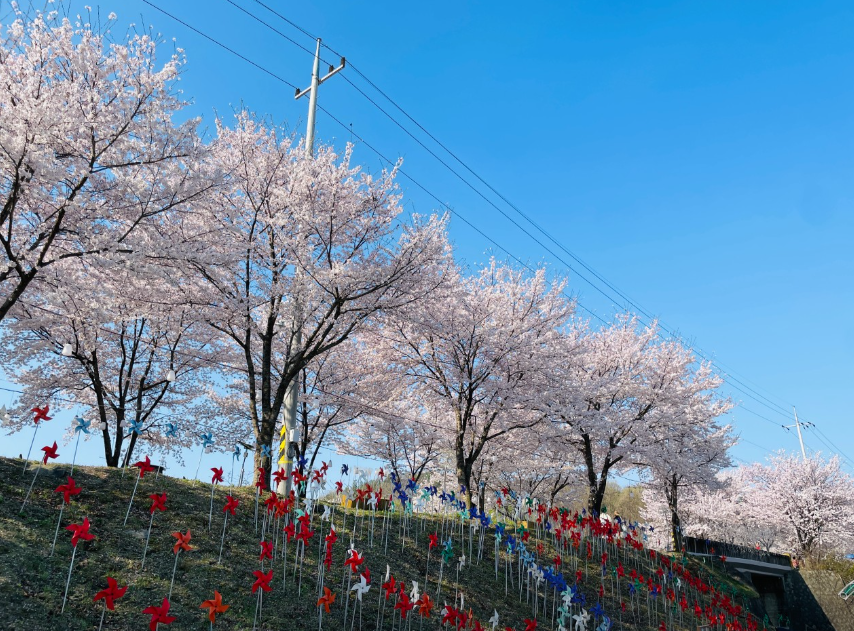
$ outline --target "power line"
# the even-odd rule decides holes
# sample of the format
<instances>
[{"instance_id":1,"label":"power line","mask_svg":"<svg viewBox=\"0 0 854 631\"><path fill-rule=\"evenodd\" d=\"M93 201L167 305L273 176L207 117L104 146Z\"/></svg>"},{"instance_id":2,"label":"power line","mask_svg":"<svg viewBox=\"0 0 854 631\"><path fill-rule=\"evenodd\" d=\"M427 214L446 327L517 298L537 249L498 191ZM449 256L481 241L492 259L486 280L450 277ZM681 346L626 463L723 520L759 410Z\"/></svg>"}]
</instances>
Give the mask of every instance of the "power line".
<instances>
[{"instance_id":1,"label":"power line","mask_svg":"<svg viewBox=\"0 0 854 631\"><path fill-rule=\"evenodd\" d=\"M392 100L360 71L353 69L391 102L438 144L538 230L624 300L649 318L649 314L641 307L612 285L563 246L519 209L505 198ZM539 245L611 301L613 297L590 281L523 227L463 177L407 130L361 90L348 80L348 82L460 179L468 186ZM511 252L499 244L475 225L403 170L397 169L400 173L443 207L460 219L484 238L531 272L532 268ZM297 86L210 36L147 0L142 1L277 80L296 90ZM788 413L778 404L772 401L729 373L723 373L720 377L736 390L772 411L788 418ZM249 15L303 50L310 51L231 0L226 1ZM254 0L259 4L308 36L313 37L310 33L258 0ZM360 142L389 164L395 164L363 138L356 135ZM348 131L352 133L352 128L341 121L325 108L319 105L319 109ZM703 352L692 345L693 352L720 370L720 364L708 358ZM604 324L605 320L575 299L576 304ZM658 325L673 337L680 339L662 324ZM744 407L747 411L769 422L774 422ZM331 51L335 52L330 46L324 46Z\"/></svg>"}]
</instances>

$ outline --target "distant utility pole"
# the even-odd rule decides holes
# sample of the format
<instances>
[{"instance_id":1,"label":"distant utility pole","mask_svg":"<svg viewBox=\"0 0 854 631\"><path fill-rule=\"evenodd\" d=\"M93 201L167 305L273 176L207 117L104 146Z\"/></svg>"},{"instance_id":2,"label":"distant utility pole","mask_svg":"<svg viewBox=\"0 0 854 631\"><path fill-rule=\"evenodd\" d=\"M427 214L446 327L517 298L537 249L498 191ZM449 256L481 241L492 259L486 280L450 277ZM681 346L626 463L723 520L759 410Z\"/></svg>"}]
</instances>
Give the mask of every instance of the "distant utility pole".
<instances>
[{"instance_id":1,"label":"distant utility pole","mask_svg":"<svg viewBox=\"0 0 854 631\"><path fill-rule=\"evenodd\" d=\"M282 428L280 436L280 452L285 452L280 456L279 463L285 466L286 477L284 481L284 489L277 489L285 495L290 494L294 452L294 445L300 438L296 425L298 396L301 372L300 370L292 381L286 394ZM310 86L303 90L296 89L295 101L307 94L309 95L309 106L306 137L306 156L313 157L315 128L318 89L320 85L345 67L345 58L341 58L340 64L337 68L330 65L328 73L323 78L319 77L321 38L317 38L316 49ZM293 342L290 346L290 353L298 352L302 344L301 324L302 310L299 295L301 274L296 273L294 297Z\"/></svg>"},{"instance_id":2,"label":"distant utility pole","mask_svg":"<svg viewBox=\"0 0 854 631\"><path fill-rule=\"evenodd\" d=\"M807 459L803 440L801 428L801 424L798 418L797 412L795 407L793 405L793 409L795 421L795 425L784 426L786 429L794 427L798 430L797 431L798 437L803 457L805 461Z\"/></svg>"}]
</instances>

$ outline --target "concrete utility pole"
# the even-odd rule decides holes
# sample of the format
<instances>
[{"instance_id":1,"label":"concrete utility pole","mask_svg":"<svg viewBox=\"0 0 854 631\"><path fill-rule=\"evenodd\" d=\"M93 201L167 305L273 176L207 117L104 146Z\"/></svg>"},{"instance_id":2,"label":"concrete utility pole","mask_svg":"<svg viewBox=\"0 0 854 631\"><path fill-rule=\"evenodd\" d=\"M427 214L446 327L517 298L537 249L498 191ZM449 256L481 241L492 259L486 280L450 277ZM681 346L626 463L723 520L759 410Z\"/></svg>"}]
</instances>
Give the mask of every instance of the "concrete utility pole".
<instances>
[{"instance_id":1,"label":"concrete utility pole","mask_svg":"<svg viewBox=\"0 0 854 631\"><path fill-rule=\"evenodd\" d=\"M291 383L286 394L279 450L282 452L278 463L285 466L286 478L277 490L285 495L290 494L293 467L294 445L301 439L296 425L300 375L299 371ZM315 128L318 89L320 85L345 67L345 58L341 58L340 64L337 68L330 65L328 73L323 77L319 77L321 39L317 38L316 49L310 86L303 90L296 89L295 101L307 94L309 95L309 106L306 136L306 156L313 157ZM290 353L299 352L302 344L301 324L302 314L299 292L301 274L297 271L294 296L294 329Z\"/></svg>"},{"instance_id":2,"label":"concrete utility pole","mask_svg":"<svg viewBox=\"0 0 854 631\"><path fill-rule=\"evenodd\" d=\"M798 418L797 412L795 407L793 405L793 409L795 421L795 425L783 426L788 429L788 428L796 427L801 450L804 460L808 459L807 458L805 448L802 436L801 424ZM809 423L806 424L809 425Z\"/></svg>"}]
</instances>

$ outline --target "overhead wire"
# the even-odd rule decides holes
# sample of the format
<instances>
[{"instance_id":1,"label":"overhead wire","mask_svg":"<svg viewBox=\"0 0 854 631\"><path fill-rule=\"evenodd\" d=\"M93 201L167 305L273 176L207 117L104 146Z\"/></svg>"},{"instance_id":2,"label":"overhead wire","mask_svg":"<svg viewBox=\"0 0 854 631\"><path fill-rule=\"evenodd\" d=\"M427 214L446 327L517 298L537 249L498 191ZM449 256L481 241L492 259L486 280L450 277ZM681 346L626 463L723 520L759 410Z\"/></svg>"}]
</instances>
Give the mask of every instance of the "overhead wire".
<instances>
[{"instance_id":1,"label":"overhead wire","mask_svg":"<svg viewBox=\"0 0 854 631\"><path fill-rule=\"evenodd\" d=\"M558 247L638 311L650 318L649 313L567 249L493 187L410 115L349 61L351 68L466 169ZM418 139L345 76L346 82L356 89L419 144L480 196L544 249L607 298L613 300L612 296L586 278L512 218ZM191 30L270 76L296 90L298 86L248 58L221 42L147 0L142 1L148 5L178 22ZM533 269L485 233L478 227L400 168L398 172L460 220L529 271ZM732 370L720 375L731 387L772 411L788 418L788 412L781 406L732 375ZM315 54L263 20L231 0L226 1L309 54ZM316 39L310 32L259 0L254 1L307 36ZM395 164L363 138L355 134L361 143L389 164ZM344 129L353 133L352 127L347 125L322 106L317 107ZM719 367L721 363L710 359L697 346L691 345L691 349L710 364ZM602 317L583 305L575 298L575 302L585 311L603 323L607 323ZM747 408L742 409L772 423L774 422ZM660 322L659 326L673 337L678 337ZM322 43L323 47L338 55L331 47Z\"/></svg>"}]
</instances>

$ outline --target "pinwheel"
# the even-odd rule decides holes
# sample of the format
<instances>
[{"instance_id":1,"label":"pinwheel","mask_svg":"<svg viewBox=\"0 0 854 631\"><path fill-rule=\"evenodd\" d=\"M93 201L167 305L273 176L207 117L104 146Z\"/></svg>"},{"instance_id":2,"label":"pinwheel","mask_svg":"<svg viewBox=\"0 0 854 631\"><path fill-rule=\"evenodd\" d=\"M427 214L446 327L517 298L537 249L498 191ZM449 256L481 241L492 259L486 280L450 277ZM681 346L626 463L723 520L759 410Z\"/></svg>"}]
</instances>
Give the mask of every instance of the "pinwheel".
<instances>
[{"instance_id":1,"label":"pinwheel","mask_svg":"<svg viewBox=\"0 0 854 631\"><path fill-rule=\"evenodd\" d=\"M191 537L191 531L189 528L185 534L183 534L179 531L171 533L177 540L173 547L173 554L175 555L175 559L173 567L173 571L168 598L171 598L171 594L173 589L178 560L179 555L181 551L191 551L193 548L189 544Z\"/></svg>"},{"instance_id":2,"label":"pinwheel","mask_svg":"<svg viewBox=\"0 0 854 631\"><path fill-rule=\"evenodd\" d=\"M586 609L582 608L581 612L577 614L572 617L575 622L574 627L575 631L586 631L587 625L590 617Z\"/></svg>"},{"instance_id":3,"label":"pinwheel","mask_svg":"<svg viewBox=\"0 0 854 631\"><path fill-rule=\"evenodd\" d=\"M359 581L351 589L351 591L355 592L355 596L357 600L359 609L360 625L360 630L362 626L361 620L362 612L362 597L369 591L371 586L365 574L362 574ZM356 606L354 606L353 616L353 620L351 623L351 631L355 622Z\"/></svg>"},{"instance_id":4,"label":"pinwheel","mask_svg":"<svg viewBox=\"0 0 854 631\"><path fill-rule=\"evenodd\" d=\"M143 569L147 553L147 549L153 524L154 515L157 510L164 512L166 509L165 503L167 498L166 492L160 495L156 494L148 495L152 502L150 509L150 522L145 544L143 556L142 558L141 569Z\"/></svg>"},{"instance_id":5,"label":"pinwheel","mask_svg":"<svg viewBox=\"0 0 854 631\"><path fill-rule=\"evenodd\" d=\"M52 446L46 446L42 448L44 455L37 468L30 486L21 507L19 514L23 512L31 493L36 480L43 464L47 463L48 459L54 459L58 458L57 445L55 441Z\"/></svg>"},{"instance_id":6,"label":"pinwheel","mask_svg":"<svg viewBox=\"0 0 854 631\"><path fill-rule=\"evenodd\" d=\"M202 448L194 477L193 486L197 482L201 461L204 453L210 450L210 449L214 443L214 440L211 432L203 433L199 435L202 442Z\"/></svg>"},{"instance_id":7,"label":"pinwheel","mask_svg":"<svg viewBox=\"0 0 854 631\"><path fill-rule=\"evenodd\" d=\"M261 550L259 556L259 560L261 563L261 568L263 571L264 560L267 559L273 560L273 542L262 541L260 542Z\"/></svg>"},{"instance_id":8,"label":"pinwheel","mask_svg":"<svg viewBox=\"0 0 854 631\"><path fill-rule=\"evenodd\" d=\"M229 609L230 605L223 604L221 594L216 590L214 590L214 598L203 601L199 608L202 609L208 609L207 615L210 622L211 629L213 628L213 624L216 620L216 614L224 613Z\"/></svg>"},{"instance_id":9,"label":"pinwheel","mask_svg":"<svg viewBox=\"0 0 854 631\"><path fill-rule=\"evenodd\" d=\"M452 540L449 538L445 543L441 555L440 572L437 584L437 596L441 594L441 588L444 564L449 563L453 557Z\"/></svg>"},{"instance_id":10,"label":"pinwheel","mask_svg":"<svg viewBox=\"0 0 854 631\"><path fill-rule=\"evenodd\" d=\"M442 612L442 616L441 623L443 627L450 624L452 628L456 626L456 622L458 617L458 611L455 607L445 604Z\"/></svg>"},{"instance_id":11,"label":"pinwheel","mask_svg":"<svg viewBox=\"0 0 854 631\"><path fill-rule=\"evenodd\" d=\"M58 535L58 531L60 526L61 520L65 505L70 503L71 497L80 493L82 489L76 486L74 480L70 475L67 478L67 484L61 485L56 488L55 492L62 494L63 498L55 532L55 534L51 548L50 557L53 554Z\"/></svg>"},{"instance_id":12,"label":"pinwheel","mask_svg":"<svg viewBox=\"0 0 854 631\"><path fill-rule=\"evenodd\" d=\"M266 472L264 467L257 467L257 476L255 484L256 489L255 498L255 515L254 520L256 533L257 529L258 505L260 496L263 490L266 490L267 486L266 479Z\"/></svg>"},{"instance_id":13,"label":"pinwheel","mask_svg":"<svg viewBox=\"0 0 854 631\"><path fill-rule=\"evenodd\" d=\"M323 586L323 591L324 593L322 597L318 599L317 604L319 608L319 631L322 631L322 623L323 611L330 614L330 605L334 604L336 596L327 586Z\"/></svg>"},{"instance_id":14,"label":"pinwheel","mask_svg":"<svg viewBox=\"0 0 854 631\"><path fill-rule=\"evenodd\" d=\"M496 611L495 609L493 614L487 622L491 625L492 631L496 631L495 630L499 622L499 616L497 610Z\"/></svg>"},{"instance_id":15,"label":"pinwheel","mask_svg":"<svg viewBox=\"0 0 854 631\"><path fill-rule=\"evenodd\" d=\"M395 604L394 609L400 612L401 621L406 620L408 612L412 610L414 606L409 597L403 590L399 594L399 598L397 603Z\"/></svg>"},{"instance_id":16,"label":"pinwheel","mask_svg":"<svg viewBox=\"0 0 854 631\"><path fill-rule=\"evenodd\" d=\"M239 504L239 500L227 494L226 499L226 503L223 509L224 517L223 530L221 538L221 544L217 564L221 563L221 559L228 517L230 513L233 517L235 514L235 510Z\"/></svg>"},{"instance_id":17,"label":"pinwheel","mask_svg":"<svg viewBox=\"0 0 854 631\"><path fill-rule=\"evenodd\" d=\"M208 529L210 530L211 526L214 491L217 484L223 482L223 467L218 468L214 467L210 469L213 473L211 481L211 492L210 501L209 520Z\"/></svg>"},{"instance_id":18,"label":"pinwheel","mask_svg":"<svg viewBox=\"0 0 854 631\"><path fill-rule=\"evenodd\" d=\"M80 435L82 433L89 434L89 428L92 423L78 416L73 419L75 423L73 430L76 437L75 447L73 455L72 466L70 474L73 476L74 469L76 462L76 455L79 443Z\"/></svg>"},{"instance_id":19,"label":"pinwheel","mask_svg":"<svg viewBox=\"0 0 854 631\"><path fill-rule=\"evenodd\" d=\"M137 461L133 466L139 469L138 474L126 514L123 524L125 526L127 522L135 496L140 479L144 478L145 474L150 472L155 469L150 463L149 456L146 455L144 461Z\"/></svg>"},{"instance_id":20,"label":"pinwheel","mask_svg":"<svg viewBox=\"0 0 854 631\"><path fill-rule=\"evenodd\" d=\"M170 607L170 603L168 598L164 598L160 607L153 606L149 606L143 609L142 613L151 615L151 619L149 622L149 627L150 631L157 631L157 629L159 624L169 625L177 619L176 617L168 615Z\"/></svg>"},{"instance_id":21,"label":"pinwheel","mask_svg":"<svg viewBox=\"0 0 854 631\"><path fill-rule=\"evenodd\" d=\"M35 437L38 430L40 420L41 421L49 421L53 419L47 415L49 411L49 405L46 404L43 408L35 407L30 411L34 413L34 425L35 423L34 431L28 451L27 457L24 462L24 467L22 473L26 472L27 467L29 463L29 460Z\"/></svg>"},{"instance_id":22,"label":"pinwheel","mask_svg":"<svg viewBox=\"0 0 854 631\"><path fill-rule=\"evenodd\" d=\"M119 587L117 582L114 578L107 576L108 587L96 593L93 599L93 603L99 600L104 600L104 607L100 621L98 631L101 631L105 615L107 610L113 611L115 608L115 601L124 596L129 586Z\"/></svg>"},{"instance_id":23,"label":"pinwheel","mask_svg":"<svg viewBox=\"0 0 854 631\"><path fill-rule=\"evenodd\" d=\"M426 618L430 618L434 602L425 591L413 604L418 608L418 613L421 619Z\"/></svg>"},{"instance_id":24,"label":"pinwheel","mask_svg":"<svg viewBox=\"0 0 854 631\"><path fill-rule=\"evenodd\" d=\"M255 630L256 624L261 618L261 614L263 603L263 593L272 589L270 585L273 575L273 569L266 573L256 569L253 573L256 579L252 586L252 593L257 593L255 616L253 622L253 631Z\"/></svg>"},{"instance_id":25,"label":"pinwheel","mask_svg":"<svg viewBox=\"0 0 854 631\"><path fill-rule=\"evenodd\" d=\"M82 524L71 524L65 528L72 533L72 537L71 541L73 548L65 590L61 611L64 612L64 608L66 601L73 567L76 553L77 545L81 539L87 541L94 539L94 535L89 532L90 523L88 517L84 517Z\"/></svg>"}]
</instances>

